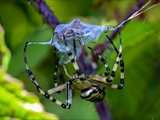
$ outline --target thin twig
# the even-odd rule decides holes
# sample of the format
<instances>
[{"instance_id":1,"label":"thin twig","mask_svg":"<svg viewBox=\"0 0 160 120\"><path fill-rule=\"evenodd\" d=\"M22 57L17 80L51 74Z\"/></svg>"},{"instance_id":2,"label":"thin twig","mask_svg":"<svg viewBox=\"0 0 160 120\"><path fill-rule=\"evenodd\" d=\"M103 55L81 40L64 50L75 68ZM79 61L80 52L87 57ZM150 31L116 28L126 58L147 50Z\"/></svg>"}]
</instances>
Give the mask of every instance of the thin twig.
<instances>
[{"instance_id":1,"label":"thin twig","mask_svg":"<svg viewBox=\"0 0 160 120\"><path fill-rule=\"evenodd\" d=\"M127 19L138 10L143 6L146 1L144 0L140 0L134 8L130 10L130 11L124 19L125 21ZM115 31L110 35L110 39L113 40L116 36L118 32L119 31ZM125 24L129 23L128 22L128 21L122 25L125 26ZM121 27L120 30L122 29ZM124 27L123 26L123 28L124 28Z\"/></svg>"},{"instance_id":2,"label":"thin twig","mask_svg":"<svg viewBox=\"0 0 160 120\"><path fill-rule=\"evenodd\" d=\"M106 101L102 100L104 101L99 102L95 104L96 109L99 114L101 120L111 120L111 115L109 110L109 106L107 105Z\"/></svg>"}]
</instances>

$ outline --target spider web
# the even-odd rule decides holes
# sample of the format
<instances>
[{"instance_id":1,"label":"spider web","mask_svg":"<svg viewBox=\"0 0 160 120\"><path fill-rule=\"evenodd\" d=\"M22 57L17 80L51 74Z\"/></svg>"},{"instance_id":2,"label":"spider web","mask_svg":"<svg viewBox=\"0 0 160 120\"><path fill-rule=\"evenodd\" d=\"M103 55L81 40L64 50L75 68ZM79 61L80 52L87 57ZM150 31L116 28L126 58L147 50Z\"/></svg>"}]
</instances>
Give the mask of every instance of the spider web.
<instances>
[{"instance_id":1,"label":"spider web","mask_svg":"<svg viewBox=\"0 0 160 120\"><path fill-rule=\"evenodd\" d=\"M90 42L97 42L101 34L107 30L108 30L108 26L104 25L105 26L101 26L89 24L82 22L77 18L75 18L71 23L65 24L61 24L56 27L54 33L52 40L49 42L58 49L59 53L60 60L59 63L62 64L66 64L70 61L66 52L66 47L64 43L64 42L66 39L66 42L71 51L73 56L77 59L81 53L82 49L83 46ZM64 40L63 36L65 36L65 38Z\"/></svg>"}]
</instances>

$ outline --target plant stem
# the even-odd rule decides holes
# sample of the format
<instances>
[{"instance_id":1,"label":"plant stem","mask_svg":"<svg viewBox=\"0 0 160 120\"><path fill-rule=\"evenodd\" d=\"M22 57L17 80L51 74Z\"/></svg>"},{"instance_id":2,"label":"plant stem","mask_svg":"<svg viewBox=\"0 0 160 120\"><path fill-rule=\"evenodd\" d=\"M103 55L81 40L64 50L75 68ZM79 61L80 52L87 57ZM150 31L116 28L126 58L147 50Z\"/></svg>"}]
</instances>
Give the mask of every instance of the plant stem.
<instances>
[{"instance_id":1,"label":"plant stem","mask_svg":"<svg viewBox=\"0 0 160 120\"><path fill-rule=\"evenodd\" d=\"M60 23L57 18L54 14L50 9L46 3L42 0L29 0L29 3L30 1L39 12L43 17L45 21L48 25L52 27L53 30L59 23L60 25Z\"/></svg>"}]
</instances>

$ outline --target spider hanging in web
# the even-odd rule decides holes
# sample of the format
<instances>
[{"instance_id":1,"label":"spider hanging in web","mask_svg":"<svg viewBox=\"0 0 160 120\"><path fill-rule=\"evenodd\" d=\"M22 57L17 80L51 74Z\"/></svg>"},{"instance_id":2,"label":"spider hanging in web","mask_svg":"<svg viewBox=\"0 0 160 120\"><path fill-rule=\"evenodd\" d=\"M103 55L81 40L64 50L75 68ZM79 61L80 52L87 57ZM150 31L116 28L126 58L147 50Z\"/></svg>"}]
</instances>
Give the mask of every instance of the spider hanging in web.
<instances>
[{"instance_id":1,"label":"spider hanging in web","mask_svg":"<svg viewBox=\"0 0 160 120\"><path fill-rule=\"evenodd\" d=\"M69 75L65 66L65 64L63 65L65 73L70 79L70 80L65 83L58 86L57 85L57 65L54 75L54 81L55 87L50 89L46 91L42 90L42 89L36 80L34 76L29 68L26 57L26 50L27 42L24 49L24 59L28 76L32 82L33 82L37 89L39 93L46 97L48 99L60 106L61 106L66 109L68 109L71 107L72 99L72 90L71 86L81 91L81 98L92 102L98 102L102 100L104 98L105 94L104 87L101 86L106 86L115 89L122 89L124 85L124 63L122 57L122 41L121 36L119 31L120 43L119 49L118 51L116 47L114 44L110 39L107 35L107 37L114 48L115 52L116 50L117 56L116 61L111 72L110 71L110 69L105 60L102 56L98 54L90 47L88 47L101 61L106 69L106 72L101 74L90 75L86 75L83 73L81 73L79 67L76 62L72 53L69 48L64 35L63 36L65 47L66 52L75 70L75 73L71 76ZM63 91L66 90L66 104L65 104L51 96L51 94L61 91L62 92ZM115 76L115 74L119 64L120 64L120 84L111 84L111 83ZM110 77L106 77L109 75L110 75Z\"/></svg>"}]
</instances>

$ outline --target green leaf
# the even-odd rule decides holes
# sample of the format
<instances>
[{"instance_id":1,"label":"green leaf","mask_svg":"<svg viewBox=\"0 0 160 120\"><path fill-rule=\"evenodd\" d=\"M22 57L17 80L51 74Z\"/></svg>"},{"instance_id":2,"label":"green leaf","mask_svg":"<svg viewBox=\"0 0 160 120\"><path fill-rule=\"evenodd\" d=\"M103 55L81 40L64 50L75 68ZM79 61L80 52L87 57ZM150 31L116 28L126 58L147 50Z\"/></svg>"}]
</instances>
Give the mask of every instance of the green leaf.
<instances>
[{"instance_id":1,"label":"green leaf","mask_svg":"<svg viewBox=\"0 0 160 120\"><path fill-rule=\"evenodd\" d=\"M32 68L39 64L41 62L38 60L41 60L45 58L47 54L50 49L48 48L52 48L50 46L40 45L29 45L27 48L27 59L30 67ZM24 57L23 53L24 55L23 51L25 43L23 42L21 46L18 49L17 47L17 51L12 54L11 60L9 64L8 72L14 76L16 76L20 73L25 71ZM26 37L24 41L29 42L35 42L50 41L52 33L51 29L47 28L46 26L42 26L42 27L36 30L32 33ZM18 61L18 65L17 63Z\"/></svg>"},{"instance_id":2,"label":"green leaf","mask_svg":"<svg viewBox=\"0 0 160 120\"><path fill-rule=\"evenodd\" d=\"M32 94L27 92L23 87L23 83L16 79L12 77L8 74L1 68L0 69L0 97L1 95L0 104L0 118L3 119L13 118L24 119L58 119L56 115L47 113L45 112L43 107L36 96Z\"/></svg>"}]
</instances>

